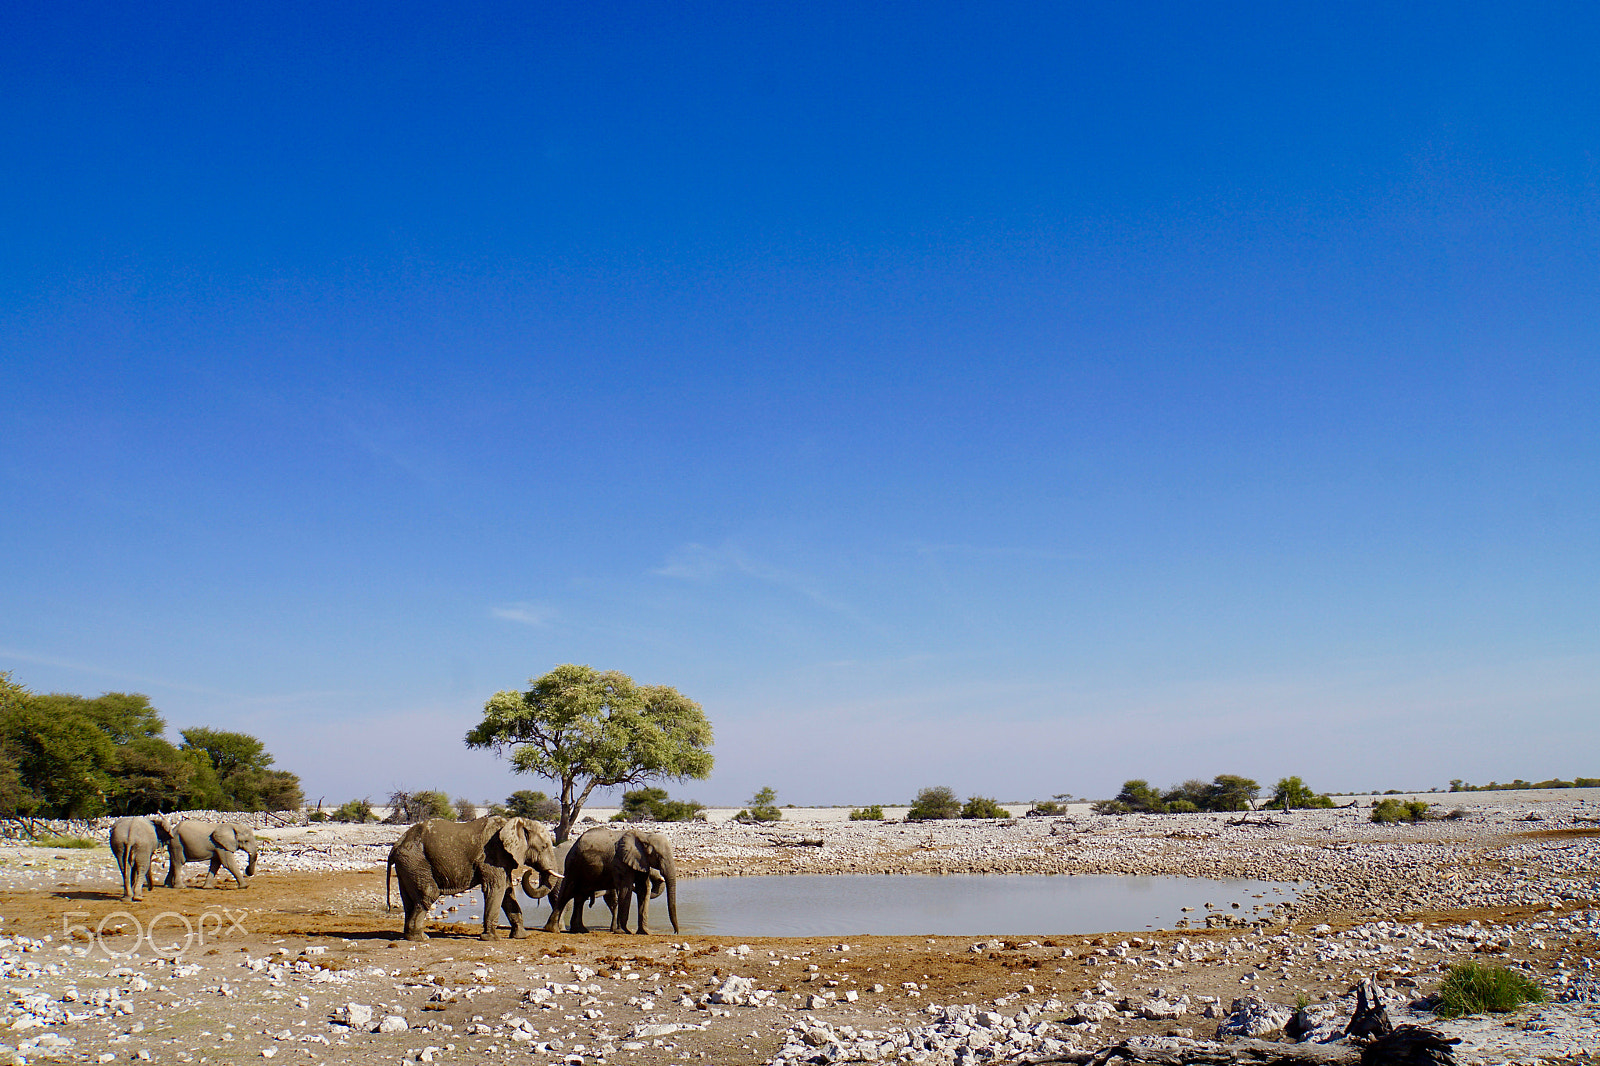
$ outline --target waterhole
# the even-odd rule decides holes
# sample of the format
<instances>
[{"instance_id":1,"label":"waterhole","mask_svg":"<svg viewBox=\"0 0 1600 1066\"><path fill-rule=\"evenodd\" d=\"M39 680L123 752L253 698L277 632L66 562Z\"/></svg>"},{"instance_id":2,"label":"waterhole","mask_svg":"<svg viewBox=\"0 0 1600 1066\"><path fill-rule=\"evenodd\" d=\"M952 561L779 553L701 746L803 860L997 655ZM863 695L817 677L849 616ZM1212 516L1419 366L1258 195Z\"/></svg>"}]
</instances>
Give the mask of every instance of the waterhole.
<instances>
[{"instance_id":1,"label":"waterhole","mask_svg":"<svg viewBox=\"0 0 1600 1066\"><path fill-rule=\"evenodd\" d=\"M1171 877L1098 875L928 876L884 875L786 875L721 878L683 878L678 883L680 932L687 934L759 936L1066 934L1181 928L1183 922L1202 927L1207 913L1260 918L1276 904L1293 900L1296 890L1292 883ZM481 921L481 895L475 893L446 902L460 907L450 916L458 921ZM649 921L652 933L672 933L664 895L650 902ZM550 915L546 902L524 900L523 909L529 925L542 926ZM591 929L607 930L611 917L603 902L588 907L585 920Z\"/></svg>"}]
</instances>

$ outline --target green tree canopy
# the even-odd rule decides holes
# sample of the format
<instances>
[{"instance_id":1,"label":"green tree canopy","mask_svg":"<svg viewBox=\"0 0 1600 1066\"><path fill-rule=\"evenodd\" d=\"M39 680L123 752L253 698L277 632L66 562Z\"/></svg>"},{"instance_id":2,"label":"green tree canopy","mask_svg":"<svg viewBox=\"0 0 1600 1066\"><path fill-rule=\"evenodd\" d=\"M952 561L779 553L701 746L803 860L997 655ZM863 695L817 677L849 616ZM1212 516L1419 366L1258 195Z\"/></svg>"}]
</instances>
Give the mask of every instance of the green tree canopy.
<instances>
[{"instance_id":1,"label":"green tree canopy","mask_svg":"<svg viewBox=\"0 0 1600 1066\"><path fill-rule=\"evenodd\" d=\"M699 704L668 686L641 686L619 671L600 672L587 665L565 664L530 682L528 691L499 691L486 702L484 719L466 735L467 746L510 752L513 769L550 779L559 785L561 811L556 833L557 843L565 840L593 789L662 778L676 780L705 779L712 769L712 729Z\"/></svg>"}]
</instances>

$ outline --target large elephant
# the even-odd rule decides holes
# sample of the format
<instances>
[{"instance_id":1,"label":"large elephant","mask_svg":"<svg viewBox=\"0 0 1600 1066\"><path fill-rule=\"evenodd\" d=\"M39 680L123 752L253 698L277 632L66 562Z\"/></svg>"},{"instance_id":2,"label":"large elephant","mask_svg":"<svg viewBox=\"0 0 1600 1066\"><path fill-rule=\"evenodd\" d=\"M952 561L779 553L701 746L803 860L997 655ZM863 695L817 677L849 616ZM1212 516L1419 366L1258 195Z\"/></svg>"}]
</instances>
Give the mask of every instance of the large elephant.
<instances>
[{"instance_id":1,"label":"large elephant","mask_svg":"<svg viewBox=\"0 0 1600 1066\"><path fill-rule=\"evenodd\" d=\"M386 902L389 894L389 871L393 871L405 911L404 936L410 940L427 940L424 928L429 910L441 895L454 895L481 885L484 895L482 940L498 939L498 915L502 910L510 921L512 938L526 936L520 906L514 891L519 871L526 891L534 898L545 896L562 876L555 865L553 840L542 822L520 817L488 816L470 822L430 819L412 826L390 850L386 872Z\"/></svg>"},{"instance_id":2,"label":"large elephant","mask_svg":"<svg viewBox=\"0 0 1600 1066\"><path fill-rule=\"evenodd\" d=\"M676 869L671 844L663 834L617 829L602 826L590 830L580 836L566 857L564 879L552 900L552 914L543 931L558 932L561 913L568 901L574 905L569 931L576 933L586 932L581 909L598 894L605 894L609 903L614 899L610 932L626 931L630 895L639 898L638 933L647 933L647 904L654 886L651 871L658 871L668 899L669 916L675 932L679 931L676 904Z\"/></svg>"},{"instance_id":3,"label":"large elephant","mask_svg":"<svg viewBox=\"0 0 1600 1066\"><path fill-rule=\"evenodd\" d=\"M142 900L145 890L153 887L152 858L159 846L169 845L172 838L172 826L164 815L158 814L151 817L131 816L120 818L112 826L109 836L109 845L119 867L122 879L122 901L136 901Z\"/></svg>"},{"instance_id":4,"label":"large elephant","mask_svg":"<svg viewBox=\"0 0 1600 1066\"><path fill-rule=\"evenodd\" d=\"M168 843L170 863L165 886L171 888L180 887L180 872L186 861L209 861L209 871L203 887L214 888L219 869L226 868L241 888L248 887L248 878L255 874L259 848L254 827L233 823L215 823L186 820L177 824ZM248 857L248 865L241 875L235 855L235 851L243 851Z\"/></svg>"}]
</instances>

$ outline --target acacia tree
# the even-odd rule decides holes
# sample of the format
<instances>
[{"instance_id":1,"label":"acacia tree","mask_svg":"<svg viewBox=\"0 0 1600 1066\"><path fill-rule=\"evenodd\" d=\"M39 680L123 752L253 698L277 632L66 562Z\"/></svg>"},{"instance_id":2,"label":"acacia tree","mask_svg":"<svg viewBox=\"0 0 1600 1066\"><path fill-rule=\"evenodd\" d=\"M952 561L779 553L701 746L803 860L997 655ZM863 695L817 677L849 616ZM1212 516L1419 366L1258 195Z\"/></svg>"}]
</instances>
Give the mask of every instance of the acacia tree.
<instances>
[{"instance_id":1,"label":"acacia tree","mask_svg":"<svg viewBox=\"0 0 1600 1066\"><path fill-rule=\"evenodd\" d=\"M712 729L699 704L668 686L640 686L618 671L600 672L587 665L565 664L530 682L528 691L499 691L485 703L485 718L465 736L468 747L491 748L502 755L509 748L513 770L549 778L560 786L560 815L555 836L557 843L565 841L594 788L638 783L653 778L681 780L707 778L712 768Z\"/></svg>"}]
</instances>

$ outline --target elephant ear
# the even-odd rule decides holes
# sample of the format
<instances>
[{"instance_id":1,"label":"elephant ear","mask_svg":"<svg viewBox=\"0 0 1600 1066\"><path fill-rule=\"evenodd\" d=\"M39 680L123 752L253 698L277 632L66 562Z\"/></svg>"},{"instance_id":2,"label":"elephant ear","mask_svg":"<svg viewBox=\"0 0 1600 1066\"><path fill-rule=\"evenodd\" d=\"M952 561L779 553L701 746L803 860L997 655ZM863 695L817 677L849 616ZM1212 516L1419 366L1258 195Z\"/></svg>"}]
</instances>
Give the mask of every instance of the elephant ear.
<instances>
[{"instance_id":1,"label":"elephant ear","mask_svg":"<svg viewBox=\"0 0 1600 1066\"><path fill-rule=\"evenodd\" d=\"M616 856L622 864L639 873L648 872L649 864L642 842L636 833L629 831L618 840L616 847Z\"/></svg>"},{"instance_id":2,"label":"elephant ear","mask_svg":"<svg viewBox=\"0 0 1600 1066\"><path fill-rule=\"evenodd\" d=\"M238 845L237 837L234 827L228 823L216 827L210 835L210 839L216 847L229 851L236 850Z\"/></svg>"},{"instance_id":3,"label":"elephant ear","mask_svg":"<svg viewBox=\"0 0 1600 1066\"><path fill-rule=\"evenodd\" d=\"M522 818L509 818L499 830L497 834L501 844L518 866L526 865L527 856L530 849L528 835Z\"/></svg>"}]
</instances>

